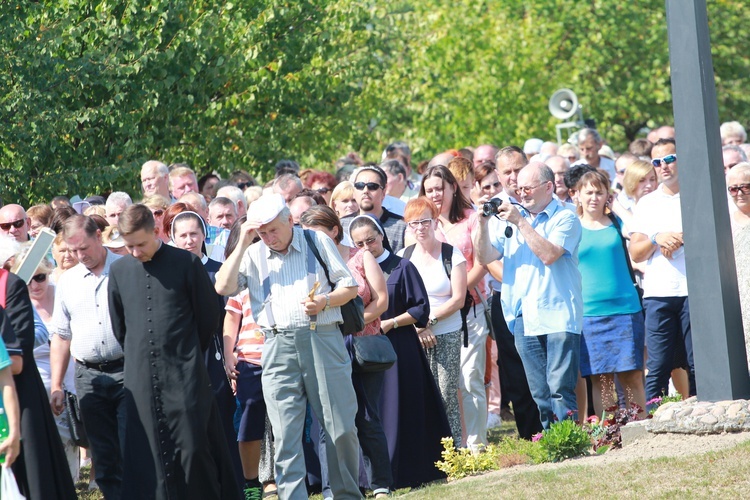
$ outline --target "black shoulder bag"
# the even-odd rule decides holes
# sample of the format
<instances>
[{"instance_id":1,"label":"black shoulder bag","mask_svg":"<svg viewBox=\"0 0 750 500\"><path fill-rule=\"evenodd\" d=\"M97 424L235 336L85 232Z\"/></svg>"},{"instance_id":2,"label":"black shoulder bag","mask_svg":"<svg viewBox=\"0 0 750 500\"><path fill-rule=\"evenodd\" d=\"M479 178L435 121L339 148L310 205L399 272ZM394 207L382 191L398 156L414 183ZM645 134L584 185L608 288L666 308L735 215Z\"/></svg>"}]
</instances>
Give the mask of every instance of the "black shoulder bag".
<instances>
[{"instance_id":1,"label":"black shoulder bag","mask_svg":"<svg viewBox=\"0 0 750 500\"><path fill-rule=\"evenodd\" d=\"M632 282L638 294L639 300L643 310L643 289L638 286L632 266L626 240L622 233L621 226L616 216L611 212L606 216L610 219L620 238L624 253L626 262Z\"/></svg>"}]
</instances>

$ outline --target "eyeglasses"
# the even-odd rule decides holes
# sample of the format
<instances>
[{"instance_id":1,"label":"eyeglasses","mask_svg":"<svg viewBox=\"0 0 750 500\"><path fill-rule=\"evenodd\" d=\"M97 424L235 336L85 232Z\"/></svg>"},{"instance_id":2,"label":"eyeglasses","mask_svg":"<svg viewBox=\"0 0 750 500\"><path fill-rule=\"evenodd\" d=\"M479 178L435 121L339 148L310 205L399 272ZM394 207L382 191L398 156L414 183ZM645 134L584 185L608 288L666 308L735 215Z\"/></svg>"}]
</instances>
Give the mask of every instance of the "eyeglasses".
<instances>
[{"instance_id":1,"label":"eyeglasses","mask_svg":"<svg viewBox=\"0 0 750 500\"><path fill-rule=\"evenodd\" d=\"M155 217L159 217L163 215L165 210L159 209L153 211L153 216Z\"/></svg>"},{"instance_id":2,"label":"eyeglasses","mask_svg":"<svg viewBox=\"0 0 750 500\"><path fill-rule=\"evenodd\" d=\"M739 192L744 195L750 194L750 183L746 183L744 184L728 186L728 192L733 196L737 196Z\"/></svg>"},{"instance_id":3,"label":"eyeglasses","mask_svg":"<svg viewBox=\"0 0 750 500\"><path fill-rule=\"evenodd\" d=\"M247 187L250 187L254 185L252 182L242 182L244 183L239 183L238 182L237 187L244 191Z\"/></svg>"},{"instance_id":4,"label":"eyeglasses","mask_svg":"<svg viewBox=\"0 0 750 500\"><path fill-rule=\"evenodd\" d=\"M361 191L365 189L365 187L370 191L375 191L382 188L382 186L377 183L373 182L356 182L355 181L354 186L356 190Z\"/></svg>"},{"instance_id":5,"label":"eyeglasses","mask_svg":"<svg viewBox=\"0 0 750 500\"><path fill-rule=\"evenodd\" d=\"M327 187L321 187L323 188L318 188L316 191L321 194L324 195L332 191L332 189Z\"/></svg>"},{"instance_id":6,"label":"eyeglasses","mask_svg":"<svg viewBox=\"0 0 750 500\"><path fill-rule=\"evenodd\" d=\"M38 283L42 283L46 281L47 279L47 274L43 273L42 273L34 275L31 279L35 282Z\"/></svg>"},{"instance_id":7,"label":"eyeglasses","mask_svg":"<svg viewBox=\"0 0 750 500\"><path fill-rule=\"evenodd\" d=\"M409 227L413 229L417 229L421 227L425 228L429 226L433 220L432 218L429 218L421 220L410 221L407 223Z\"/></svg>"},{"instance_id":8,"label":"eyeglasses","mask_svg":"<svg viewBox=\"0 0 750 500\"><path fill-rule=\"evenodd\" d=\"M550 181L545 181L535 186L521 187L519 186L516 191L518 193L529 194L535 189L545 184Z\"/></svg>"},{"instance_id":9,"label":"eyeglasses","mask_svg":"<svg viewBox=\"0 0 750 500\"><path fill-rule=\"evenodd\" d=\"M19 229L25 224L26 220L25 217L24 219L20 219L12 222L6 223L0 223L0 229L7 232L12 227Z\"/></svg>"},{"instance_id":10,"label":"eyeglasses","mask_svg":"<svg viewBox=\"0 0 750 500\"><path fill-rule=\"evenodd\" d=\"M359 248L362 248L370 245L376 241L376 237L372 237L362 241L354 242L355 246Z\"/></svg>"},{"instance_id":11,"label":"eyeglasses","mask_svg":"<svg viewBox=\"0 0 750 500\"><path fill-rule=\"evenodd\" d=\"M667 165L674 163L677 159L676 154L671 154L661 158L655 158L651 160L652 165L655 167L660 167L662 163L662 162Z\"/></svg>"},{"instance_id":12,"label":"eyeglasses","mask_svg":"<svg viewBox=\"0 0 750 500\"><path fill-rule=\"evenodd\" d=\"M500 187L501 183L499 182L494 182L494 183L481 186L481 189L484 191L488 191L494 188L494 189L498 189Z\"/></svg>"}]
</instances>

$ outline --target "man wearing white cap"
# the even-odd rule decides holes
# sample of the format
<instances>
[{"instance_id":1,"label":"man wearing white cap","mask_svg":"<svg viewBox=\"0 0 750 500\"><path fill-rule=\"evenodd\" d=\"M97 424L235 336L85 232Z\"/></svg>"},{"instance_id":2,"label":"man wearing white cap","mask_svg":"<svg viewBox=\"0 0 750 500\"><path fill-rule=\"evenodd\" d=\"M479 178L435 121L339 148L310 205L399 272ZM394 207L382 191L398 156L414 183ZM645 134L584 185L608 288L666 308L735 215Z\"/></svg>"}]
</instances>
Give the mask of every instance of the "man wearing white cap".
<instances>
[{"instance_id":1,"label":"man wearing white cap","mask_svg":"<svg viewBox=\"0 0 750 500\"><path fill-rule=\"evenodd\" d=\"M239 243L216 275L216 291L223 295L235 295L247 287L253 313L266 338L262 357L263 371L262 380L264 397L274 434L275 452L275 472L280 499L307 499L302 438L306 406L308 401L329 437L326 442L331 490L335 498L349 499L362 497L358 487L359 463L359 445L354 422L357 409L357 401L351 381L351 365L338 324L342 322L340 307L357 296L357 285L340 256L333 240L318 231L310 234L328 271L328 276L310 250L303 229L294 226L290 212L280 194L266 194L250 206L247 220L241 227ZM260 243L251 246L256 230L261 239Z\"/></svg>"}]
</instances>

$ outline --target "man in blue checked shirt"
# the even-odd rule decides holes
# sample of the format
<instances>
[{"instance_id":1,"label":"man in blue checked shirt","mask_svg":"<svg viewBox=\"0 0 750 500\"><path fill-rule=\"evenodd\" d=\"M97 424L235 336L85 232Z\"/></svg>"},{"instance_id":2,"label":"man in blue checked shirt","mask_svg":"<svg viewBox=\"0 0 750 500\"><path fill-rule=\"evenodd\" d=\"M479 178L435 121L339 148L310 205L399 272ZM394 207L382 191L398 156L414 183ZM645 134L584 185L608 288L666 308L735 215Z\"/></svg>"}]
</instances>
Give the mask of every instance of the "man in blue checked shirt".
<instances>
[{"instance_id":1,"label":"man in blue checked shirt","mask_svg":"<svg viewBox=\"0 0 750 500\"><path fill-rule=\"evenodd\" d=\"M482 217L475 243L478 261L485 265L497 259L503 259L504 270L501 298L505 317L523 363L531 392L539 408L542 427L547 428L556 419L561 420L577 414L575 391L579 370L580 334L582 327L582 295L577 253L582 231L580 223L575 213L553 197L555 191L554 172L541 162L532 162L521 170L518 176L517 204L505 202L499 207L497 217L507 223L507 228L495 223L493 231L488 230L490 217Z\"/></svg>"}]
</instances>

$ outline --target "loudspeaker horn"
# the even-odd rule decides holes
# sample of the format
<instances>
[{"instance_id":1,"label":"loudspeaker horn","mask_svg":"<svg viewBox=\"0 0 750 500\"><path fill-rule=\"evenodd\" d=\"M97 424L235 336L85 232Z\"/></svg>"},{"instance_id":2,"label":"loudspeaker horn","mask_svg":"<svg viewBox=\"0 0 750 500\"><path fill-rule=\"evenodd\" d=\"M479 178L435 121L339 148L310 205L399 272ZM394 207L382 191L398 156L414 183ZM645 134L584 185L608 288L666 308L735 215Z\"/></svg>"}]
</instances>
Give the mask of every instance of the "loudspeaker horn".
<instances>
[{"instance_id":1,"label":"loudspeaker horn","mask_svg":"<svg viewBox=\"0 0 750 500\"><path fill-rule=\"evenodd\" d=\"M571 89L564 88L556 91L549 100L549 112L556 118L562 120L566 120L570 118L578 112L579 106L576 94Z\"/></svg>"}]
</instances>

